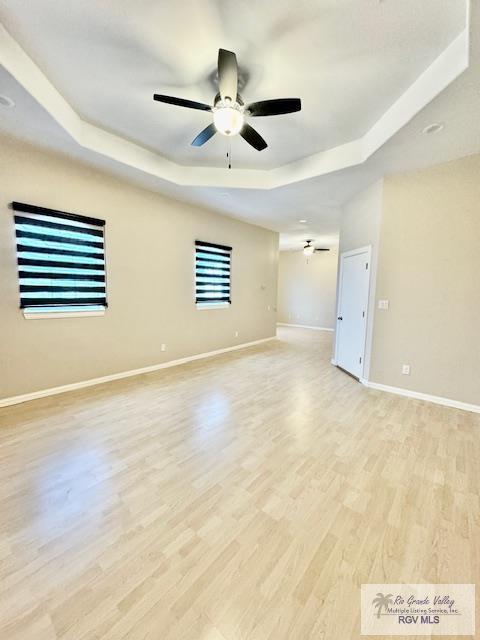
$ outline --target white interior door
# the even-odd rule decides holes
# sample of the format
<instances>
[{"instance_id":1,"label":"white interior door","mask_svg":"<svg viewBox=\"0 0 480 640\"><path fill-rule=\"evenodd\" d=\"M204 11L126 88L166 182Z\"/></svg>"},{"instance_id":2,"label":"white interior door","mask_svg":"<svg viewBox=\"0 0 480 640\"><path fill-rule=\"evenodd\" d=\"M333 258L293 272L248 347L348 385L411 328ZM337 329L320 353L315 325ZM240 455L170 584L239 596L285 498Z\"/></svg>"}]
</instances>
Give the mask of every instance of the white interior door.
<instances>
[{"instance_id":1,"label":"white interior door","mask_svg":"<svg viewBox=\"0 0 480 640\"><path fill-rule=\"evenodd\" d=\"M340 367L358 378L362 377L364 364L370 275L370 247L341 254L340 269L339 298L336 329L336 364Z\"/></svg>"}]
</instances>

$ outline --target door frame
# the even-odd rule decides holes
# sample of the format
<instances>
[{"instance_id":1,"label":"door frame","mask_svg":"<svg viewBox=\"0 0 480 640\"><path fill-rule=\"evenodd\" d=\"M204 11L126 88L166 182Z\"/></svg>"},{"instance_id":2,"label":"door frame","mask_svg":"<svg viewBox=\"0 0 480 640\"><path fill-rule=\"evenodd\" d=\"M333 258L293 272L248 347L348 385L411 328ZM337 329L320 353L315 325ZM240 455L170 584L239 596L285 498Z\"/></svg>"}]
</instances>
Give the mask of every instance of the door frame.
<instances>
[{"instance_id":1,"label":"door frame","mask_svg":"<svg viewBox=\"0 0 480 640\"><path fill-rule=\"evenodd\" d=\"M372 263L372 245L366 245L366 246L340 253L337 305L336 304L335 333L335 343L333 364L338 367L337 359L339 335L338 326L339 320L337 319L340 314L340 310L342 298L343 277L344 263L345 258L351 257L358 254L366 253L369 267L369 272L367 292L367 304L365 320L365 327L363 340L362 361L362 376L360 380L364 379L365 369L365 354L368 329L368 325L370 313L370 299Z\"/></svg>"}]
</instances>

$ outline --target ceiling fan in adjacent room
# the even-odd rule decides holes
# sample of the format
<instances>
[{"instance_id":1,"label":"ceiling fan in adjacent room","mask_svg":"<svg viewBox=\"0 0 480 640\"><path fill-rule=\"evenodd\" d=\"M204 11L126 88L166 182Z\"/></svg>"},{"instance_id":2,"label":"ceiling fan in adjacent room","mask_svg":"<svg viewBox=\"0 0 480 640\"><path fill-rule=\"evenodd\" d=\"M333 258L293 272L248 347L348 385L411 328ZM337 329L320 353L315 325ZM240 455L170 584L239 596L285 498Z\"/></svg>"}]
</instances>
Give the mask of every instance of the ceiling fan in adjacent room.
<instances>
[{"instance_id":1,"label":"ceiling fan in adjacent room","mask_svg":"<svg viewBox=\"0 0 480 640\"><path fill-rule=\"evenodd\" d=\"M255 102L246 105L238 91L238 67L235 53L219 48L218 61L218 77L219 91L213 100L213 106L195 101L164 95L154 94L154 100L178 106L210 112L213 114L213 122L197 135L191 144L198 147L203 145L217 132L226 136L233 136L239 134L252 146L259 152L268 146L262 136L245 120L250 117L259 117L285 114L300 111L301 107L301 100L297 98L274 99Z\"/></svg>"},{"instance_id":2,"label":"ceiling fan in adjacent room","mask_svg":"<svg viewBox=\"0 0 480 640\"><path fill-rule=\"evenodd\" d=\"M306 243L303 249L303 253L308 257L314 254L314 252L330 251L330 249L328 248L316 248L311 244L313 241L311 238L310 240L306 240Z\"/></svg>"}]
</instances>

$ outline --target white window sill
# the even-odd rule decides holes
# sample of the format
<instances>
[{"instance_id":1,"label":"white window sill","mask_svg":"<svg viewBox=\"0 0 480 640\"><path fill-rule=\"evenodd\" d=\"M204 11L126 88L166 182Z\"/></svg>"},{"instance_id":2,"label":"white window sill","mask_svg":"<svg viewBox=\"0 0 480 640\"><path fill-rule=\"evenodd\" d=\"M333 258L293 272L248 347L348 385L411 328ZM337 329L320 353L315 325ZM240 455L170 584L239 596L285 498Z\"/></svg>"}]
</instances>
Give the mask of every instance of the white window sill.
<instances>
[{"instance_id":1,"label":"white window sill","mask_svg":"<svg viewBox=\"0 0 480 640\"><path fill-rule=\"evenodd\" d=\"M105 310L97 310L95 311L52 311L38 312L24 311L23 314L24 318L29 320L33 319L36 320L41 319L64 318L90 317L101 316L105 316Z\"/></svg>"},{"instance_id":2,"label":"white window sill","mask_svg":"<svg viewBox=\"0 0 480 640\"><path fill-rule=\"evenodd\" d=\"M204 303L197 303L195 307L199 310L214 309L223 309L228 308L232 305L231 304L227 302L223 303L210 303L212 304Z\"/></svg>"}]
</instances>

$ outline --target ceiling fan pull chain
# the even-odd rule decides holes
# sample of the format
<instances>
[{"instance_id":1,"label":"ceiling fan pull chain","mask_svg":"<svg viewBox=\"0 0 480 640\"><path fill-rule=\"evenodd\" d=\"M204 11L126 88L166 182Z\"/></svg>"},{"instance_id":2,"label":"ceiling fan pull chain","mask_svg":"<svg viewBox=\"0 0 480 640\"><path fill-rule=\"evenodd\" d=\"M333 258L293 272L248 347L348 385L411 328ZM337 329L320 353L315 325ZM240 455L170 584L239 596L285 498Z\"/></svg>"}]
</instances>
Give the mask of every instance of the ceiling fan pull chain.
<instances>
[{"instance_id":1,"label":"ceiling fan pull chain","mask_svg":"<svg viewBox=\"0 0 480 640\"><path fill-rule=\"evenodd\" d=\"M229 149L227 153L228 163L228 169L231 169L231 141L229 141Z\"/></svg>"}]
</instances>

